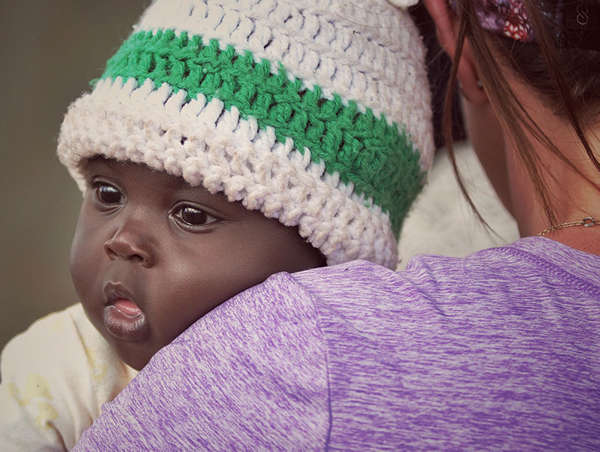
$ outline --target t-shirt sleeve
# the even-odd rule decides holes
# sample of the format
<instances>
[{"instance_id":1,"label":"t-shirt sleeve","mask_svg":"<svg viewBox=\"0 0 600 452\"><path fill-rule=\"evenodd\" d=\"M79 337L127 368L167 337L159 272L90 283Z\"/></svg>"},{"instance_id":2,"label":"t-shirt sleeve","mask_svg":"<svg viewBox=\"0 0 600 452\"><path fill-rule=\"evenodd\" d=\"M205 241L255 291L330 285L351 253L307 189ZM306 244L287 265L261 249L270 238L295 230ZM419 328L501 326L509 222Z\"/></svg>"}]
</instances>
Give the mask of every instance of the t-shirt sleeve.
<instances>
[{"instance_id":1,"label":"t-shirt sleeve","mask_svg":"<svg viewBox=\"0 0 600 452\"><path fill-rule=\"evenodd\" d=\"M138 375L112 402L105 405L102 414L83 435L75 450L197 450L211 448L227 450L251 445L253 449L323 449L326 443L330 420L327 377L327 349L318 325L316 310L311 298L288 274L280 273L220 305L195 323L172 343L160 350Z\"/></svg>"},{"instance_id":2,"label":"t-shirt sleeve","mask_svg":"<svg viewBox=\"0 0 600 452\"><path fill-rule=\"evenodd\" d=\"M63 388L56 378L54 363L61 358L55 354L62 352L60 335L64 334L68 335L73 328L68 315L63 312L49 315L33 324L28 330L12 339L2 352L1 367L2 382L0 386L0 436L3 446L10 450L20 451L43 450L65 450L65 437L73 436L71 422L66 422L69 415L68 402L62 393Z\"/></svg>"},{"instance_id":3,"label":"t-shirt sleeve","mask_svg":"<svg viewBox=\"0 0 600 452\"><path fill-rule=\"evenodd\" d=\"M108 399L124 386L128 380L124 366L119 366L116 357L86 318L80 305L76 305L64 311L46 316L33 324L28 330L12 339L2 351L1 362L0 407L0 442L2 450L19 451L61 451L72 448L83 430L88 427L98 414L102 398Z\"/></svg>"},{"instance_id":4,"label":"t-shirt sleeve","mask_svg":"<svg viewBox=\"0 0 600 452\"><path fill-rule=\"evenodd\" d=\"M22 348L20 343L13 341L7 345L2 354L2 382L0 386L0 442L7 450L16 451L28 451L32 450L49 451L65 450L62 444L61 436L52 423L56 416L57 410L47 381L37 373L30 373L25 378L20 357Z\"/></svg>"}]
</instances>

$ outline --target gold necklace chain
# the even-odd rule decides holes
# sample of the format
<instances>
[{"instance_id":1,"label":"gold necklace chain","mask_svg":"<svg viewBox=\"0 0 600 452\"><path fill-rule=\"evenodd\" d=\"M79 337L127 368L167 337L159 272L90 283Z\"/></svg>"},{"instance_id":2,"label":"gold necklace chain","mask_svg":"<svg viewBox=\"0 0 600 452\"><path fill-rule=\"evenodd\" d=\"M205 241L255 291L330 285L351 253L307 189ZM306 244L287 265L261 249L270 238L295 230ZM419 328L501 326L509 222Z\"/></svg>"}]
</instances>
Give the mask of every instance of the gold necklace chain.
<instances>
[{"instance_id":1,"label":"gold necklace chain","mask_svg":"<svg viewBox=\"0 0 600 452\"><path fill-rule=\"evenodd\" d=\"M591 227L595 226L600 225L600 220L597 220L590 216L588 217L584 217L582 220L576 221L567 222L556 225L551 226L538 233L537 236L544 236L548 233L567 228L576 226Z\"/></svg>"}]
</instances>

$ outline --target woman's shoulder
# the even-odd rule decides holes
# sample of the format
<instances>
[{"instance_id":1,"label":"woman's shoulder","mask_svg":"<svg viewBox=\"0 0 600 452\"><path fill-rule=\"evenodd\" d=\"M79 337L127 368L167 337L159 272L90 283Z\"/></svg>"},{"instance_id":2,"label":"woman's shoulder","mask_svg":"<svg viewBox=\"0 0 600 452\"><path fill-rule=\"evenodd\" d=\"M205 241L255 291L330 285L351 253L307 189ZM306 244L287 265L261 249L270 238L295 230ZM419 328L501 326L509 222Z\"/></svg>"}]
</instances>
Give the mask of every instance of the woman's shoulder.
<instances>
[{"instance_id":1,"label":"woman's shoulder","mask_svg":"<svg viewBox=\"0 0 600 452\"><path fill-rule=\"evenodd\" d=\"M545 239L523 239L512 245L481 251L465 258L417 257L405 271L396 272L362 261L295 274L293 278L313 299L323 340L327 345L327 369L331 391L330 403L338 421L331 433L332 444L343 444L351 429L359 429L377 417L390 428L391 441L398 441L397 446L421 444L428 433L440 439L439 431L448 433L437 445L441 448L470 444L502 444L506 439L502 425L509 418L516 438L534 439L534 431L544 431L541 443L548 444L561 440L564 429L589 441L584 432L597 431L596 423L566 422L556 426L551 419L563 415L581 420L599 409L593 396L598 380L592 376L600 369L595 345L600 341L599 285L600 259ZM485 424L467 427L473 416L485 416ZM454 416L449 417L439 407L451 408ZM579 384L582 373L591 378ZM528 399L527 406L519 404L523 396ZM536 414L531 419L524 415L525 411ZM575 398L563 397L559 394L573 394ZM427 419L425 426L418 419Z\"/></svg>"},{"instance_id":2,"label":"woman's shoulder","mask_svg":"<svg viewBox=\"0 0 600 452\"><path fill-rule=\"evenodd\" d=\"M500 447L507 442L506 425L511 425L510 447L517 449L542 444L558 444L567 427L573 435L597 437L593 414L599 411L596 394L598 366L590 364L594 345L600 342L600 315L583 317L568 309L577 309L572 296L558 303L517 296L518 283L506 284L506 277L496 277L502 260L514 252L499 249L462 259L423 257L406 271L396 272L361 260L292 274L278 273L213 309L160 351L112 403L105 405L102 415L84 435L84 448L116 444L136 450L143 446L161 450L169 444L218 444L222 447L250 444L260 447L315 447L360 450L383 444L390 448L465 448ZM542 257L516 244L516 252L527 256L509 261L513 271L531 265L530 255ZM469 268L482 265L480 278L469 278ZM491 293L503 293L489 296L484 289L484 274ZM560 415L574 422L555 423ZM582 371L590 378L579 384ZM577 396L560 398L569 392Z\"/></svg>"},{"instance_id":3,"label":"woman's shoulder","mask_svg":"<svg viewBox=\"0 0 600 452\"><path fill-rule=\"evenodd\" d=\"M422 255L414 257L403 271L394 271L370 262L359 260L335 266L308 270L293 275L294 280L318 298L337 300L349 297L356 299L364 295L371 297L375 295L391 297L397 301L403 297L437 299L446 297L453 299L461 294L468 295L505 296L514 290L533 295L549 287L562 289L567 293L584 288L590 293L597 295L600 290L600 256L588 254L551 240L539 237L529 237L508 245L481 250L466 257L450 257L431 255Z\"/></svg>"}]
</instances>

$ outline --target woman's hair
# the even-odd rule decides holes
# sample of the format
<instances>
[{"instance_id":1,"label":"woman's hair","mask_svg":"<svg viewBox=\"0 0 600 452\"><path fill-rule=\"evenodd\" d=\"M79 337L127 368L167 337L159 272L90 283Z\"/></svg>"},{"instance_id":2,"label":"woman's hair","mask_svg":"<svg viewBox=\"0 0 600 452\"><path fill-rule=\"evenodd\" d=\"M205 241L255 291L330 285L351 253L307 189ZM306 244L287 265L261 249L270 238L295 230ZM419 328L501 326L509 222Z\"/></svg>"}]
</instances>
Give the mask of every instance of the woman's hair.
<instances>
[{"instance_id":1,"label":"woman's hair","mask_svg":"<svg viewBox=\"0 0 600 452\"><path fill-rule=\"evenodd\" d=\"M468 37L488 94L500 113L500 119L513 134L518 152L529 173L550 224L556 224L557 220L544 177L540 170L540 158L532 151L525 133L525 129L600 192L600 187L583 174L553 143L520 103L499 68L497 53L502 62L510 67L515 74L542 97L546 106L570 123L585 149L589 159L600 173L600 163L595 155L585 134L585 129L599 119L600 109L600 50L590 50L577 47L577 42L565 41L566 32L559 29L562 25L548 19L547 15L542 13L537 0L522 0L528 14L528 19L536 37L535 42L522 42L484 30L479 22L474 3L481 0L456 0L456 11L459 21L459 29L457 47L447 91L443 125L446 142L460 188L477 215L484 222L468 195L456 167L452 144L452 98L455 87L457 70L465 38ZM558 0L543 0L543 8L555 7Z\"/></svg>"}]
</instances>

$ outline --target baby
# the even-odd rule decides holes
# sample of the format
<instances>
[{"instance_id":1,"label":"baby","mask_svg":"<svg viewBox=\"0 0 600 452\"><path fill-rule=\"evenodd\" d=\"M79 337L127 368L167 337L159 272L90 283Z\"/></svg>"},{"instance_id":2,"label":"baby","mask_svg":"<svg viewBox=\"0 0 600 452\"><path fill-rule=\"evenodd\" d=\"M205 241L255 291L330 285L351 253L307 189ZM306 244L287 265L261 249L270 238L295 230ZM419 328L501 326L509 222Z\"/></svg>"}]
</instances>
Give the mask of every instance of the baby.
<instances>
[{"instance_id":1,"label":"baby","mask_svg":"<svg viewBox=\"0 0 600 452\"><path fill-rule=\"evenodd\" d=\"M74 284L89 320L117 352L120 358L135 369L141 369L158 349L167 344L195 320L226 299L280 271L292 272L323 265L325 261L320 252L300 237L295 228L287 227L255 210L246 210L240 202L230 202L220 193L212 194L200 186L192 188L183 178L152 170L142 164L95 158L85 164L87 187L73 243L71 257L71 271Z\"/></svg>"},{"instance_id":2,"label":"baby","mask_svg":"<svg viewBox=\"0 0 600 452\"><path fill-rule=\"evenodd\" d=\"M59 134L58 156L77 182L84 195L71 253L71 273L81 304L42 319L10 342L3 352L0 394L0 438L14 450L71 448L99 413L102 403L112 399L159 350L215 306L279 271L291 272L363 258L393 268L397 262L396 240L406 213L422 185L432 157L429 95L421 42L407 13L382 0L332 1L324 8L321 1L253 0L154 0L129 37L113 57L90 94L85 94L70 107Z\"/></svg>"}]
</instances>

